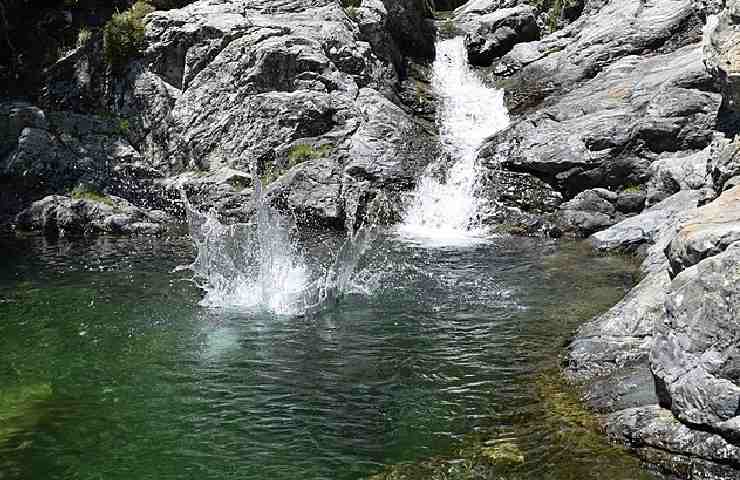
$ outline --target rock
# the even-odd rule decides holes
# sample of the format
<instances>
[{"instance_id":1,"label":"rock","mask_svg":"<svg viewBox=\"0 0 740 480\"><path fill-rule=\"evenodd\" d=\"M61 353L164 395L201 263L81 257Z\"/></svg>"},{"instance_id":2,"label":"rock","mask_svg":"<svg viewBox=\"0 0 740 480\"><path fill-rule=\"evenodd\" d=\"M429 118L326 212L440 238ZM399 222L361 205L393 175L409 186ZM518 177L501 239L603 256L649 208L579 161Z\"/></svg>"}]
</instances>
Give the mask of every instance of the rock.
<instances>
[{"instance_id":1,"label":"rock","mask_svg":"<svg viewBox=\"0 0 740 480\"><path fill-rule=\"evenodd\" d=\"M740 33L737 29L737 20L740 15L740 4L735 0L730 0L719 15L710 17L705 28L704 39L704 50L705 62L709 70L713 75L721 89L727 108L735 111L740 110L738 103L738 93L740 89L740 66L737 61L738 50L737 45L740 40Z\"/></svg>"},{"instance_id":2,"label":"rock","mask_svg":"<svg viewBox=\"0 0 740 480\"><path fill-rule=\"evenodd\" d=\"M723 251L730 245L740 240L740 187L735 187L725 192L714 201L692 212L691 218L682 223L681 229L666 248L666 255L670 262L672 276L676 275L706 258L715 256Z\"/></svg>"},{"instance_id":3,"label":"rock","mask_svg":"<svg viewBox=\"0 0 740 480\"><path fill-rule=\"evenodd\" d=\"M361 219L367 205L381 189L392 194L411 189L424 168L437 154L437 147L425 125L410 117L401 109L372 89L363 89L358 97L357 102L363 114L363 121L351 138L348 153L348 160L344 166L343 183L344 210L348 228L356 228L356 220Z\"/></svg>"},{"instance_id":4,"label":"rock","mask_svg":"<svg viewBox=\"0 0 740 480\"><path fill-rule=\"evenodd\" d=\"M738 151L738 139L736 138L733 142L729 143L712 162L707 168L710 172L714 187L717 192L721 192L725 190L727 182L732 178L740 174L740 155Z\"/></svg>"},{"instance_id":5,"label":"rock","mask_svg":"<svg viewBox=\"0 0 740 480\"><path fill-rule=\"evenodd\" d=\"M627 219L607 229L594 234L590 238L592 246L596 249L602 251L615 251L636 252L640 249L655 243L663 236L675 229L682 219L687 217L687 211L697 206L699 201L703 196L702 191L691 191L687 190L679 192L644 211L638 215Z\"/></svg>"},{"instance_id":6,"label":"rock","mask_svg":"<svg viewBox=\"0 0 740 480\"><path fill-rule=\"evenodd\" d=\"M27 209L19 213L16 218L17 227L24 230L37 230L55 236L69 234L94 233L122 234L159 233L164 230L166 222L170 221L169 217L162 211L146 211L138 208L119 197L84 194L77 198L53 195L35 202Z\"/></svg>"},{"instance_id":7,"label":"rock","mask_svg":"<svg viewBox=\"0 0 740 480\"><path fill-rule=\"evenodd\" d=\"M740 331L737 324L740 305L740 242L735 242L724 251L682 271L672 282L665 302L666 314L665 321L656 324L657 336L651 352L651 367L654 374L661 406L669 408L680 421L697 429L714 432L733 442L740 442L740 421L738 407L740 403L740 370L738 362L740 347Z\"/></svg>"},{"instance_id":8,"label":"rock","mask_svg":"<svg viewBox=\"0 0 740 480\"><path fill-rule=\"evenodd\" d=\"M668 52L700 40L702 22L698 17L702 12L695 10L691 0L673 0L645 3L638 0L619 0L608 2L587 2L585 13L568 26L551 34L536 42L520 43L508 54L501 59L502 71L520 78L534 78L538 83L549 84L553 91L567 91L579 82L593 78L611 64L624 57L635 54L645 55L648 51L661 49Z\"/></svg>"},{"instance_id":9,"label":"rock","mask_svg":"<svg viewBox=\"0 0 740 480\"><path fill-rule=\"evenodd\" d=\"M665 153L650 166L650 179L647 185L647 192L646 205L651 206L681 190L698 190L708 188L713 188L712 180L708 172L708 167L712 159L727 142L723 137L716 140L699 152L683 155L679 153Z\"/></svg>"},{"instance_id":10,"label":"rock","mask_svg":"<svg viewBox=\"0 0 740 480\"><path fill-rule=\"evenodd\" d=\"M465 37L464 44L467 51L469 63L476 66L488 66L497 58L509 52L514 45L520 42L526 42L539 39L539 31L536 21L535 10L532 6L523 5L515 7L496 10L495 12L481 16L475 20L475 26Z\"/></svg>"},{"instance_id":11,"label":"rock","mask_svg":"<svg viewBox=\"0 0 740 480\"><path fill-rule=\"evenodd\" d=\"M558 222L562 230L566 232L572 232L584 237L615 224L622 220L629 214L640 211L644 203L644 196L639 192L614 192L601 188L582 191L571 200L562 204L558 216Z\"/></svg>"},{"instance_id":12,"label":"rock","mask_svg":"<svg viewBox=\"0 0 740 480\"><path fill-rule=\"evenodd\" d=\"M585 324L579 329L574 340L570 345L567 358L567 370L570 378L579 381L590 380L619 372L627 368L634 368L645 362L651 347L653 323L663 318L663 304L665 297L665 291L670 281L666 271L656 271L649 274L616 305L604 314ZM589 392L598 392L599 388L588 387Z\"/></svg>"},{"instance_id":13,"label":"rock","mask_svg":"<svg viewBox=\"0 0 740 480\"><path fill-rule=\"evenodd\" d=\"M675 419L670 411L654 405L626 409L615 412L606 419L607 433L637 452L642 459L667 471L680 471L687 478L735 479L740 465L740 448L717 434L693 430Z\"/></svg>"},{"instance_id":14,"label":"rock","mask_svg":"<svg viewBox=\"0 0 740 480\"><path fill-rule=\"evenodd\" d=\"M701 50L696 47L686 47L671 54L646 57L626 57L609 66L593 80L561 97L550 106L521 117L506 129L494 135L480 150L482 164L501 166L506 169L536 175L570 198L587 189L594 188L620 189L645 183L650 177L650 165L663 153L677 151L692 152L703 149L712 141L721 98L718 94L699 90L709 79L701 59Z\"/></svg>"},{"instance_id":15,"label":"rock","mask_svg":"<svg viewBox=\"0 0 740 480\"><path fill-rule=\"evenodd\" d=\"M277 181L269 186L266 193L267 200L277 207L294 212L297 219L303 224L328 225L340 230L344 224L344 203L341 196L342 188L342 172L335 159L321 159L302 163L292 169Z\"/></svg>"}]
</instances>

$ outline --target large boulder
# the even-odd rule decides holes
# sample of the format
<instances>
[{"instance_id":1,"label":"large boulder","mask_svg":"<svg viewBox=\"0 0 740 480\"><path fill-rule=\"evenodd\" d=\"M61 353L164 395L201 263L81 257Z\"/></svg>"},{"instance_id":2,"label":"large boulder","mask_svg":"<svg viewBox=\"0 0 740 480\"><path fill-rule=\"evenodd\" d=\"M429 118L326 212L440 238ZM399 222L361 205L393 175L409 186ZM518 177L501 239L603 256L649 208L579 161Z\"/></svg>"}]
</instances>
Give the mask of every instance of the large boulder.
<instances>
[{"instance_id":1,"label":"large boulder","mask_svg":"<svg viewBox=\"0 0 740 480\"><path fill-rule=\"evenodd\" d=\"M697 47L687 47L670 54L645 57L628 57L614 63L589 82L558 99L553 105L525 116L491 138L481 151L484 161L512 170L531 173L547 181L570 197L588 188L606 187L617 188L643 183L650 178L650 165L661 153L673 151L691 151L705 148L713 137L722 96L702 89L710 80L702 61L701 50Z\"/></svg>"},{"instance_id":2,"label":"large boulder","mask_svg":"<svg viewBox=\"0 0 740 480\"><path fill-rule=\"evenodd\" d=\"M666 248L666 254L670 262L672 275L676 275L706 258L714 256L722 252L730 245L740 240L740 185L727 191L714 201L692 212L691 218L682 224L681 229Z\"/></svg>"},{"instance_id":3,"label":"large boulder","mask_svg":"<svg viewBox=\"0 0 740 480\"><path fill-rule=\"evenodd\" d=\"M740 242L736 242L722 252L682 271L672 282L665 302L666 320L657 324L657 337L652 348L651 362L661 406L669 408L679 420L697 429L713 431L735 443L740 442L740 365L738 361L740 349L740 332L737 315L740 310Z\"/></svg>"},{"instance_id":4,"label":"large boulder","mask_svg":"<svg viewBox=\"0 0 740 480\"><path fill-rule=\"evenodd\" d=\"M489 66L497 58L509 52L517 43L532 41L539 39L539 30L536 20L536 12L533 7L525 5L515 7L500 9L476 19L475 25L470 32L466 34L464 42L467 53L469 64L477 66Z\"/></svg>"},{"instance_id":5,"label":"large boulder","mask_svg":"<svg viewBox=\"0 0 740 480\"><path fill-rule=\"evenodd\" d=\"M161 211L147 211L137 207L118 197L87 193L75 197L52 195L35 202L28 208L19 213L16 218L17 227L23 230L39 231L54 236L70 234L97 233L116 234L160 233L164 230L167 222L171 221L168 215Z\"/></svg>"}]
</instances>

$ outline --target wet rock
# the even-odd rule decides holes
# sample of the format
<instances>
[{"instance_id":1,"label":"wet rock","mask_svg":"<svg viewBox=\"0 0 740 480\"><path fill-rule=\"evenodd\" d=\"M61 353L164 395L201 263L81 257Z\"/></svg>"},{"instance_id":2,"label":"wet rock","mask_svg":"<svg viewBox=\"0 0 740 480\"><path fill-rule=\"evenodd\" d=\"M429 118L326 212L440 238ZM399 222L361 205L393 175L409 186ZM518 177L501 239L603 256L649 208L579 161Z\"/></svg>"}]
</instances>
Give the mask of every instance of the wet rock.
<instances>
[{"instance_id":1,"label":"wet rock","mask_svg":"<svg viewBox=\"0 0 740 480\"><path fill-rule=\"evenodd\" d=\"M266 196L268 201L284 210L294 212L295 216L301 223L317 225L328 225L338 229L342 229L344 222L344 203L341 196L342 188L342 172L341 168L334 159L321 159L302 163L292 169L267 189Z\"/></svg>"},{"instance_id":2,"label":"wet rock","mask_svg":"<svg viewBox=\"0 0 740 480\"><path fill-rule=\"evenodd\" d=\"M571 232L584 237L613 225L625 218L628 214L642 210L644 203L644 195L638 192L614 192L604 189L593 189L583 191L571 200L561 205L558 215L559 225L564 232Z\"/></svg>"},{"instance_id":3,"label":"wet rock","mask_svg":"<svg viewBox=\"0 0 740 480\"><path fill-rule=\"evenodd\" d=\"M168 215L161 211L146 211L134 206L122 198L111 196L103 196L95 194L87 194L79 198L52 195L35 202L27 209L19 213L16 218L17 227L23 230L40 231L53 236L69 234L96 233L120 234L159 233L165 229L165 225L170 219Z\"/></svg>"},{"instance_id":4,"label":"wet rock","mask_svg":"<svg viewBox=\"0 0 740 480\"><path fill-rule=\"evenodd\" d=\"M684 270L672 281L665 303L666 313L665 321L656 324L657 336L651 351L651 365L655 378L661 406L669 408L680 421L697 429L715 432L732 442L740 442L740 420L738 408L740 404L740 370L737 359L740 348L740 332L737 327L737 313L740 309L740 242L735 242L723 252Z\"/></svg>"},{"instance_id":5,"label":"wet rock","mask_svg":"<svg viewBox=\"0 0 740 480\"><path fill-rule=\"evenodd\" d=\"M477 66L488 66L497 58L509 52L517 43L537 40L539 36L539 31L536 20L535 10L532 6L524 5L510 8L499 9L494 12L478 17L475 21L475 26L466 34L464 42L470 64Z\"/></svg>"},{"instance_id":6,"label":"wet rock","mask_svg":"<svg viewBox=\"0 0 740 480\"><path fill-rule=\"evenodd\" d=\"M677 420L670 411L655 405L650 405L618 411L608 417L606 421L608 434L638 453L640 457L651 464L659 466L665 471L681 472L683 478L735 479L740 468L740 447L713 433L693 430Z\"/></svg>"},{"instance_id":7,"label":"wet rock","mask_svg":"<svg viewBox=\"0 0 740 480\"><path fill-rule=\"evenodd\" d=\"M669 259L673 276L709 257L715 256L723 251L730 245L740 240L740 187L735 187L725 192L714 201L692 212L691 218L683 223L681 229L666 248L666 255Z\"/></svg>"}]
</instances>

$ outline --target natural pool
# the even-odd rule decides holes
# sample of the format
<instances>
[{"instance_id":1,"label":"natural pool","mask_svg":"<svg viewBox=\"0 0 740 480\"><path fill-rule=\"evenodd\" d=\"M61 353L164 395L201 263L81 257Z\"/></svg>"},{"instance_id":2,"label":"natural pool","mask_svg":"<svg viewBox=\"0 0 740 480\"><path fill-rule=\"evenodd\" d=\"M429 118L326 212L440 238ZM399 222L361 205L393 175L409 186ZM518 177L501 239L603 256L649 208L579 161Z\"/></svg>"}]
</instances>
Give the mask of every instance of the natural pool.
<instances>
[{"instance_id":1,"label":"natural pool","mask_svg":"<svg viewBox=\"0 0 740 480\"><path fill-rule=\"evenodd\" d=\"M172 273L175 267L193 261L190 238L101 238L51 242L38 237L3 236L0 241L0 479L359 479L380 473L380 478L630 479L649 478L632 458L593 432L594 423L561 387L556 370L564 342L579 323L614 303L632 283L633 266L621 258L593 256L577 244L504 237L477 246L428 248L387 237L375 242L352 294L335 307L313 317L280 317L256 311L209 309L197 305L203 294L191 283L189 272Z\"/></svg>"}]
</instances>

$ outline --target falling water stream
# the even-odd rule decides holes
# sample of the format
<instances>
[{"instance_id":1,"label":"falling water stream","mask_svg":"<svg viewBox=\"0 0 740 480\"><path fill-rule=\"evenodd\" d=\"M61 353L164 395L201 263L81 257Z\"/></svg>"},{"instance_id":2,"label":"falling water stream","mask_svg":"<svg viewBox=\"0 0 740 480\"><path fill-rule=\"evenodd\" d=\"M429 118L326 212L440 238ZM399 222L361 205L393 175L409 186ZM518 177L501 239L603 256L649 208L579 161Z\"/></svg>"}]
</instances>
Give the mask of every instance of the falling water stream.
<instances>
[{"instance_id":1,"label":"falling water stream","mask_svg":"<svg viewBox=\"0 0 740 480\"><path fill-rule=\"evenodd\" d=\"M476 161L477 149L485 138L506 127L509 121L508 114L503 102L503 91L487 87L468 65L462 37L438 41L433 69L433 89L440 99L438 111L438 123L443 156L439 162L429 166L428 171L420 180L399 231L403 237L438 244L463 244L482 239L486 234L475 219L479 203L476 193L477 166ZM438 171L448 162L453 163L442 180Z\"/></svg>"},{"instance_id":2,"label":"falling water stream","mask_svg":"<svg viewBox=\"0 0 740 480\"><path fill-rule=\"evenodd\" d=\"M420 181L402 226L391 233L362 228L354 237L312 232L302 237L287 218L262 203L259 183L255 193L257 214L251 223L224 226L214 215L189 209L191 236L60 239L0 235L0 379L0 480L181 480L292 480L301 479L354 480L381 474L377 479L439 480L443 479L564 480L595 478L614 480L651 479L628 454L609 445L593 428L595 424L558 380L558 359L563 343L580 323L615 303L632 284L633 265L620 258L594 256L577 244L542 239L489 237L476 225L475 150L482 139L508 122L499 91L486 89L464 66L460 38L439 42L434 84L443 100L439 124L447 158Z\"/></svg>"}]
</instances>

